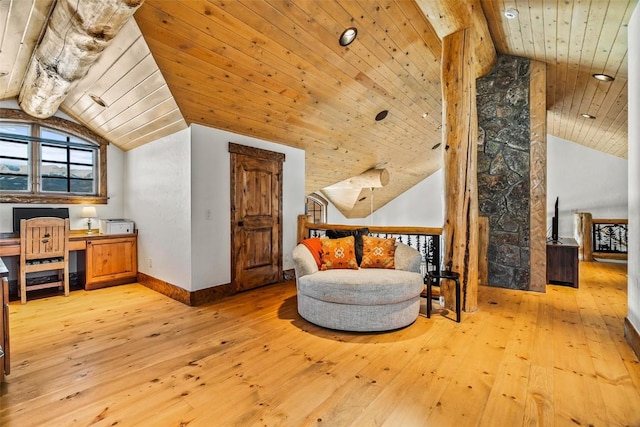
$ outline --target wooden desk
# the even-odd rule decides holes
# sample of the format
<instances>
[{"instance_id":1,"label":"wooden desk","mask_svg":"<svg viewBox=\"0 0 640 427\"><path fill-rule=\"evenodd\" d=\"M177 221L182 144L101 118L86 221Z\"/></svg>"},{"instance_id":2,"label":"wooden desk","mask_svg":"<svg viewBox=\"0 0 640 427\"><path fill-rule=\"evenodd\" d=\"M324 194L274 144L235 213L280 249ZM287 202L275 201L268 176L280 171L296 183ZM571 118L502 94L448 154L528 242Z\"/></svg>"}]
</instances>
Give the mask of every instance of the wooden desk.
<instances>
[{"instance_id":1,"label":"wooden desk","mask_svg":"<svg viewBox=\"0 0 640 427\"><path fill-rule=\"evenodd\" d=\"M578 252L579 246L575 239L571 238L559 238L557 243L551 242L547 242L547 283L567 285L577 288L579 287L579 281Z\"/></svg>"},{"instance_id":2,"label":"wooden desk","mask_svg":"<svg viewBox=\"0 0 640 427\"><path fill-rule=\"evenodd\" d=\"M86 257L86 280L83 288L90 290L119 284L135 282L137 278L137 232L130 234L112 235L88 234L83 230L70 230L70 251L85 251ZM20 237L15 233L0 233L0 256L20 256Z\"/></svg>"}]
</instances>

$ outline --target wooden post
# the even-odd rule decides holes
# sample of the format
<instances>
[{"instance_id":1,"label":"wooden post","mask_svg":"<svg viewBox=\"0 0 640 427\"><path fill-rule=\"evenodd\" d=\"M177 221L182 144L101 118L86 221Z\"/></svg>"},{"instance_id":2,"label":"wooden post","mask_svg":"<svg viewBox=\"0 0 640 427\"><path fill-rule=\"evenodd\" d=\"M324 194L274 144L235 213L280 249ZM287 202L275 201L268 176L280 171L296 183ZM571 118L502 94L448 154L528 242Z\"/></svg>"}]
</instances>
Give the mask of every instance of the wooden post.
<instances>
[{"instance_id":1,"label":"wooden post","mask_svg":"<svg viewBox=\"0 0 640 427\"><path fill-rule=\"evenodd\" d=\"M592 214L587 212L579 212L574 214L574 236L580 247L579 246L578 256L580 260L589 262L593 261L592 225L593 225Z\"/></svg>"},{"instance_id":2,"label":"wooden post","mask_svg":"<svg viewBox=\"0 0 640 427\"><path fill-rule=\"evenodd\" d=\"M298 214L297 235L297 241L298 243L307 238L308 237L307 233L306 224L313 221L311 221L311 216L302 214L300 214L299 216Z\"/></svg>"},{"instance_id":3,"label":"wooden post","mask_svg":"<svg viewBox=\"0 0 640 427\"><path fill-rule=\"evenodd\" d=\"M464 311L473 311L477 309L478 263L478 210L477 187L477 132L476 89L472 56L472 45L469 38L470 30L463 29L445 37L442 46L443 138L445 144L444 155L445 206L444 239L444 258L445 266L451 264L453 270L460 274L462 293L458 298L462 298ZM442 290L445 300L445 306L452 310L454 306L454 289L445 282Z\"/></svg>"},{"instance_id":4,"label":"wooden post","mask_svg":"<svg viewBox=\"0 0 640 427\"><path fill-rule=\"evenodd\" d=\"M486 216L479 216L478 221L478 263L478 284L480 285L489 286L488 273L488 259L489 237L489 218Z\"/></svg>"},{"instance_id":5,"label":"wooden post","mask_svg":"<svg viewBox=\"0 0 640 427\"><path fill-rule=\"evenodd\" d=\"M547 257L546 253L547 221L546 198L547 194L546 187L547 152L546 143L546 64L531 59L530 64L530 188L530 236L529 240L530 258L530 277L529 290L540 292L546 292L546 261Z\"/></svg>"},{"instance_id":6,"label":"wooden post","mask_svg":"<svg viewBox=\"0 0 640 427\"><path fill-rule=\"evenodd\" d=\"M451 34L466 28L470 30L470 38L473 74L473 78L478 78L487 74L491 71L497 59L496 51L486 19L479 0L417 0L416 3L428 19L440 40Z\"/></svg>"}]
</instances>

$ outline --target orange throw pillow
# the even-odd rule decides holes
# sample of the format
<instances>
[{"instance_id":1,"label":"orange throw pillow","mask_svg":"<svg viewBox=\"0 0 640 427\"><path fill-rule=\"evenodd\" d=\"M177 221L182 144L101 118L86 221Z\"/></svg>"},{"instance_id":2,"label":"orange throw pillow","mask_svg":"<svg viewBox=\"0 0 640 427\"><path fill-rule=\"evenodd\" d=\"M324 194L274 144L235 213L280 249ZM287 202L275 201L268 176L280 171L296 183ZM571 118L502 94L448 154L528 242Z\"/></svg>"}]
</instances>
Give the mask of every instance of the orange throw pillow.
<instances>
[{"instance_id":1,"label":"orange throw pillow","mask_svg":"<svg viewBox=\"0 0 640 427\"><path fill-rule=\"evenodd\" d=\"M321 238L309 238L300 242L306 246L313 256L317 264L318 268L320 268L322 264L321 258L322 248Z\"/></svg>"},{"instance_id":2,"label":"orange throw pillow","mask_svg":"<svg viewBox=\"0 0 640 427\"><path fill-rule=\"evenodd\" d=\"M363 254L362 261L360 265L361 268L374 268L395 269L394 262L396 240L392 238L390 239L380 238L367 236L363 236Z\"/></svg>"},{"instance_id":3,"label":"orange throw pillow","mask_svg":"<svg viewBox=\"0 0 640 427\"><path fill-rule=\"evenodd\" d=\"M358 266L355 255L355 241L353 236L349 236L344 238L334 239L321 239L322 249L321 262L322 260L321 270L340 269L358 269Z\"/></svg>"}]
</instances>

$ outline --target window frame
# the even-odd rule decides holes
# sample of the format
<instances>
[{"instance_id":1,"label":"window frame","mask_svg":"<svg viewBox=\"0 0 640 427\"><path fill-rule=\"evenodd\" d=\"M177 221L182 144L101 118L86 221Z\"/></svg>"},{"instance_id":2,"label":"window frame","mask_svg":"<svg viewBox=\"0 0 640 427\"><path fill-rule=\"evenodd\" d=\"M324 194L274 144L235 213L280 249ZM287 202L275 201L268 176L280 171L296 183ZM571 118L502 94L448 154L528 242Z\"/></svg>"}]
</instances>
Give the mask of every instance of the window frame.
<instances>
[{"instance_id":1,"label":"window frame","mask_svg":"<svg viewBox=\"0 0 640 427\"><path fill-rule=\"evenodd\" d=\"M320 206L320 211L321 223L327 223L327 217L328 203L326 199L316 193L311 193L305 197L305 215L312 216L308 211L308 205L309 201L319 206ZM315 224L315 218L313 218L314 222Z\"/></svg>"},{"instance_id":2,"label":"window frame","mask_svg":"<svg viewBox=\"0 0 640 427\"><path fill-rule=\"evenodd\" d=\"M28 158L30 190L17 192L0 191L0 203L30 203L53 204L106 204L108 199L107 194L107 147L109 142L85 127L70 121L57 117L43 119L33 118L20 110L0 108L0 121L31 125L32 127L31 135L34 135L33 126L37 126L38 130L34 133L39 136L39 128L43 127L56 131L65 133L96 145L96 158L94 163L95 171L95 194L78 194L66 192L58 192L42 191L35 185L40 176L40 165L41 161L39 153L34 153L43 142L31 145L32 151Z\"/></svg>"}]
</instances>

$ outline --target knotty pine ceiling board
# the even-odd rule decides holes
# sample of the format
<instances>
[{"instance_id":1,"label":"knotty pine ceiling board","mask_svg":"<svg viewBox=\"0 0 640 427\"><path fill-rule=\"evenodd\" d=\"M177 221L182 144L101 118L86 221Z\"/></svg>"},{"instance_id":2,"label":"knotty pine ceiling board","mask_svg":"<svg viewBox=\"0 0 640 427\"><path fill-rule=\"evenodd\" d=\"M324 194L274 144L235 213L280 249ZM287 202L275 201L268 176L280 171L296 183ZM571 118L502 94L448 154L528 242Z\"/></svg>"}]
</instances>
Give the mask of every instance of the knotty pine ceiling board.
<instances>
[{"instance_id":1,"label":"knotty pine ceiling board","mask_svg":"<svg viewBox=\"0 0 640 427\"><path fill-rule=\"evenodd\" d=\"M192 122L305 149L306 155L306 192L316 191L375 167L386 167L392 178L388 186L374 191L375 210L439 168L443 151L430 149L441 140L440 41L415 0L366 0L332 1L293 0L181 1L147 0L125 27L84 80L77 83L60 109L126 151L184 128ZM627 156L627 27L635 0L480 0L498 52L531 58L546 63L548 132L552 134L621 157ZM16 98L29 60L54 2L50 0L1 0L0 5L0 74L0 99ZM345 48L337 44L338 35L348 26L358 26L359 36L354 44ZM597 82L590 75L600 71L616 76L614 83ZM504 9L515 6L520 12L517 20L506 20ZM103 97L109 108L101 108L89 98L91 94ZM390 114L383 122L375 122L374 116L385 108ZM353 211L369 212L370 200ZM591 113L597 119L584 119L580 113Z\"/></svg>"},{"instance_id":2,"label":"knotty pine ceiling board","mask_svg":"<svg viewBox=\"0 0 640 427\"><path fill-rule=\"evenodd\" d=\"M61 110L124 150L133 148L188 127L161 72L158 67L135 21L129 20L83 79L75 85L61 106ZM97 96L105 102L106 107L102 107L92 100L91 96Z\"/></svg>"},{"instance_id":3,"label":"knotty pine ceiling board","mask_svg":"<svg viewBox=\"0 0 640 427\"><path fill-rule=\"evenodd\" d=\"M431 149L441 138L440 43L414 2L402 1L372 1L328 2L300 1L169 2L147 0L134 16L188 123L197 123L306 149L306 192L313 192L375 167L386 167L392 176L390 184L377 194L376 209L439 169L442 153ZM337 42L340 33L350 25L358 28L358 38L350 47L341 47ZM389 110L389 116L379 123L373 119L381 110Z\"/></svg>"},{"instance_id":4,"label":"knotty pine ceiling board","mask_svg":"<svg viewBox=\"0 0 640 427\"><path fill-rule=\"evenodd\" d=\"M626 158L628 141L627 128L627 26L636 1L632 0L596 0L576 1L554 0L519 0L515 2L499 0L480 0L497 50L501 53L531 58L547 64L547 127L550 134L614 155ZM617 79L611 83L600 82L592 78L593 73L605 73L613 76ZM504 17L504 11L508 8L516 8L519 12L517 19L509 20ZM594 115L595 119L583 118L582 113Z\"/></svg>"}]
</instances>

